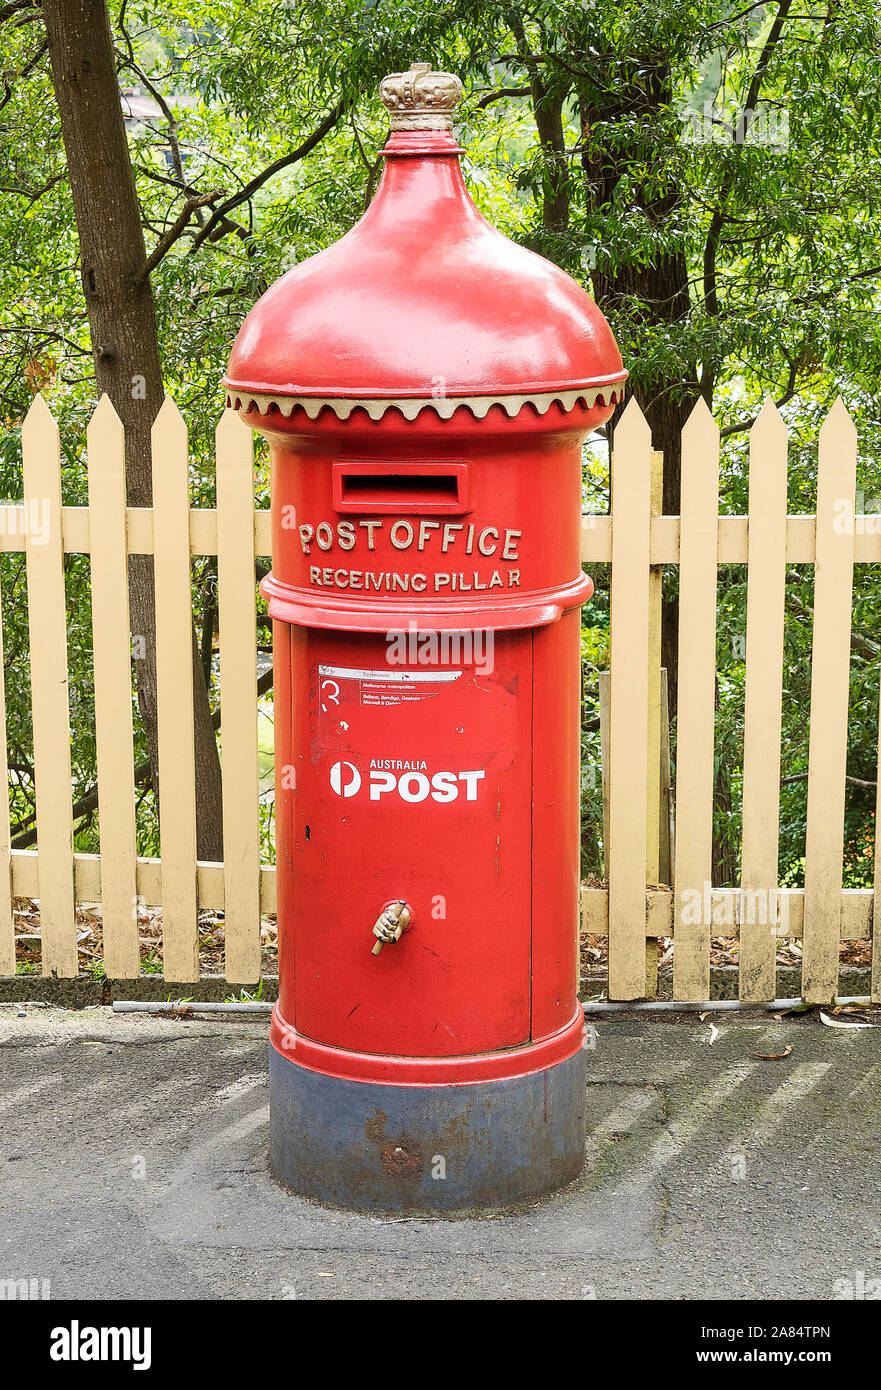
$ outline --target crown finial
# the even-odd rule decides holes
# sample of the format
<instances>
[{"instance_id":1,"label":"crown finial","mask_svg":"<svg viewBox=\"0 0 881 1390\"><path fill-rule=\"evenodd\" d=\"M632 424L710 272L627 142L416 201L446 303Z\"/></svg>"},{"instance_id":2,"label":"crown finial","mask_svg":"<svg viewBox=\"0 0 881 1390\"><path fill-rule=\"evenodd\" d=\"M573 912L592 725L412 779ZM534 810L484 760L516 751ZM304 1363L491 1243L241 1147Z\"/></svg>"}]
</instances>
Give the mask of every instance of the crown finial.
<instances>
[{"instance_id":1,"label":"crown finial","mask_svg":"<svg viewBox=\"0 0 881 1390\"><path fill-rule=\"evenodd\" d=\"M462 82L453 74L433 71L429 63L413 63L408 72L391 74L382 79L379 90L382 100L390 113L391 131L446 131L452 128L452 113L462 96Z\"/></svg>"}]
</instances>

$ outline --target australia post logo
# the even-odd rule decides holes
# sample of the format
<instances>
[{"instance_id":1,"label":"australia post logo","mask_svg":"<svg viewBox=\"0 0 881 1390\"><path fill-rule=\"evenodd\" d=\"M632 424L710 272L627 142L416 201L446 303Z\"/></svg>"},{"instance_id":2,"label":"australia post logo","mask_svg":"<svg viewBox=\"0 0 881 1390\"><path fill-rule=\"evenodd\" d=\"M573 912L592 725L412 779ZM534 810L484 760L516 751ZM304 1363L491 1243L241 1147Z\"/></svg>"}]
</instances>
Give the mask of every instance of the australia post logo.
<instances>
[{"instance_id":1,"label":"australia post logo","mask_svg":"<svg viewBox=\"0 0 881 1390\"><path fill-rule=\"evenodd\" d=\"M479 782L485 778L485 770L450 771L445 770L429 773L425 760L372 759L365 775L350 761L342 760L335 762L330 770L330 786L339 797L352 798L366 789L369 800L378 802L388 795L397 796L407 803L418 803L429 799L441 803L454 802L463 794L466 801L473 802L477 800Z\"/></svg>"}]
</instances>

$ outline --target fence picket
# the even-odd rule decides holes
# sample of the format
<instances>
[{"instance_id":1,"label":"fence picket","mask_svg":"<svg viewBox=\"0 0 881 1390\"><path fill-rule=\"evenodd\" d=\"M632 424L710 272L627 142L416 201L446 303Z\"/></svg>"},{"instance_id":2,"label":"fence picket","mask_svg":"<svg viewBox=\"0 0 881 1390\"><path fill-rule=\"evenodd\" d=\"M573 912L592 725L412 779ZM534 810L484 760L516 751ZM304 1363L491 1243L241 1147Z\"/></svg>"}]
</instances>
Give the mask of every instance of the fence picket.
<instances>
[{"instance_id":1,"label":"fence picket","mask_svg":"<svg viewBox=\"0 0 881 1390\"><path fill-rule=\"evenodd\" d=\"M108 396L103 395L87 429L93 647L99 823L101 862L101 894L105 971L112 978L137 978L140 969L137 908L135 801L133 755L132 683L128 596L124 430Z\"/></svg>"},{"instance_id":2,"label":"fence picket","mask_svg":"<svg viewBox=\"0 0 881 1390\"><path fill-rule=\"evenodd\" d=\"M871 1000L876 1003L881 1003L881 832L879 828L881 824L881 699L879 701L878 740L876 766L876 796L874 826L875 845L874 850L874 875L871 932L872 940L871 992Z\"/></svg>"},{"instance_id":3,"label":"fence picket","mask_svg":"<svg viewBox=\"0 0 881 1390\"><path fill-rule=\"evenodd\" d=\"M609 843L606 860L609 888L609 998L626 1000L642 997L646 984L646 888L647 804L649 577L651 446L650 429L635 399L631 399L616 428L612 472L612 569L610 615Z\"/></svg>"},{"instance_id":4,"label":"fence picket","mask_svg":"<svg viewBox=\"0 0 881 1390\"><path fill-rule=\"evenodd\" d=\"M878 829L881 824L881 701L879 702L878 743L876 767L876 799L874 824L875 830L874 875L871 929L872 943L871 987L871 1000L876 1003L881 1003L881 834Z\"/></svg>"},{"instance_id":5,"label":"fence picket","mask_svg":"<svg viewBox=\"0 0 881 1390\"><path fill-rule=\"evenodd\" d=\"M648 691L647 744L647 813L646 884L657 885L661 878L661 770L663 570L661 566L651 566L649 573ZM663 452L653 451L651 457L650 513L652 520L663 512ZM645 998L657 997L659 945L657 938L648 938L646 946L646 967Z\"/></svg>"},{"instance_id":6,"label":"fence picket","mask_svg":"<svg viewBox=\"0 0 881 1390\"><path fill-rule=\"evenodd\" d=\"M260 906L260 854L257 719L254 495L252 433L233 411L225 411L216 430L218 569L225 924L225 978L236 983L255 983L261 975Z\"/></svg>"},{"instance_id":7,"label":"fence picket","mask_svg":"<svg viewBox=\"0 0 881 1390\"><path fill-rule=\"evenodd\" d=\"M12 900L12 877L7 750L3 631L2 624L3 602L0 589L0 975L15 975L16 965Z\"/></svg>"},{"instance_id":8,"label":"fence picket","mask_svg":"<svg viewBox=\"0 0 881 1390\"><path fill-rule=\"evenodd\" d=\"M677 999L703 1000L709 997L711 923L703 909L712 875L716 642L719 430L706 404L700 399L683 428L680 547L679 653L676 774L676 836L674 878L674 967L673 996Z\"/></svg>"},{"instance_id":9,"label":"fence picket","mask_svg":"<svg viewBox=\"0 0 881 1390\"><path fill-rule=\"evenodd\" d=\"M805 871L802 992L807 1003L830 1003L837 994L843 850L853 571L854 527L840 525L842 502L853 518L856 464L856 431L840 397L822 425L819 440L816 546Z\"/></svg>"},{"instance_id":10,"label":"fence picket","mask_svg":"<svg viewBox=\"0 0 881 1390\"><path fill-rule=\"evenodd\" d=\"M76 942L66 611L62 528L60 449L58 426L41 396L37 395L23 423L22 434L25 515L32 520L27 532L26 557L36 799L36 823L39 858L39 889L43 974L73 979L78 969ZM33 516L41 517L41 527L33 527Z\"/></svg>"},{"instance_id":11,"label":"fence picket","mask_svg":"<svg viewBox=\"0 0 881 1390\"><path fill-rule=\"evenodd\" d=\"M154 424L152 434L157 688L160 797L160 837L163 910L163 959L165 979L184 982L199 979L198 944L193 687L193 637L189 529L188 440L186 426L174 402L167 396Z\"/></svg>"},{"instance_id":12,"label":"fence picket","mask_svg":"<svg viewBox=\"0 0 881 1390\"><path fill-rule=\"evenodd\" d=\"M778 899L779 793L781 746L787 506L787 433L785 423L773 403L767 399L751 431L749 475L749 536L744 735L740 941L740 998L753 1001L772 999L776 993L776 906Z\"/></svg>"}]
</instances>

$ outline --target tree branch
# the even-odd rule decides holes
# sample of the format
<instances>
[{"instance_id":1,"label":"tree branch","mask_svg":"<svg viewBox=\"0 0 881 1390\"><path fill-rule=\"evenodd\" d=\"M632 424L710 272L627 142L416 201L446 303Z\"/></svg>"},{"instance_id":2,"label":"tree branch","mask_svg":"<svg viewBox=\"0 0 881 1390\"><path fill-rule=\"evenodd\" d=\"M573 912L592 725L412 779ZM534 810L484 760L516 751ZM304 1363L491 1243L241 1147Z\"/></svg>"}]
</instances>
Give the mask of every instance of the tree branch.
<instances>
[{"instance_id":1,"label":"tree branch","mask_svg":"<svg viewBox=\"0 0 881 1390\"><path fill-rule=\"evenodd\" d=\"M0 6L0 23L12 17L16 14L26 10L37 10L41 6L33 0L9 0L9 3Z\"/></svg>"},{"instance_id":2,"label":"tree branch","mask_svg":"<svg viewBox=\"0 0 881 1390\"><path fill-rule=\"evenodd\" d=\"M857 629L851 628L850 645L853 651L871 661L876 661L881 653L881 645L866 634ZM796 616L810 620L813 616L812 612L808 606L792 592L787 592L785 600L785 607ZM788 572L786 576L786 584L803 583L802 576L794 572Z\"/></svg>"},{"instance_id":3,"label":"tree branch","mask_svg":"<svg viewBox=\"0 0 881 1390\"><path fill-rule=\"evenodd\" d=\"M753 10L764 7L766 0L755 0L755 3L753 3L737 13L717 22L708 25L705 32L711 32L715 29L729 27L752 12Z\"/></svg>"},{"instance_id":4,"label":"tree branch","mask_svg":"<svg viewBox=\"0 0 881 1390\"><path fill-rule=\"evenodd\" d=\"M176 173L182 184L185 177L182 157L178 135L178 122L164 95L136 62L134 46L125 24L125 3L122 4L118 17L118 24L128 51L128 59L123 58L121 65L130 68L145 86L159 106L167 123L167 134Z\"/></svg>"},{"instance_id":5,"label":"tree branch","mask_svg":"<svg viewBox=\"0 0 881 1390\"><path fill-rule=\"evenodd\" d=\"M142 284L162 260L175 242L182 235L195 211L213 202L226 191L218 188L210 193L188 199L174 223L160 239L148 257L141 270L135 278L135 284Z\"/></svg>"},{"instance_id":6,"label":"tree branch","mask_svg":"<svg viewBox=\"0 0 881 1390\"><path fill-rule=\"evenodd\" d=\"M708 314L715 317L718 313L717 254L723 225L726 219L725 204L731 189L732 179L730 173L723 179L717 207L712 216L705 243L703 261L704 306ZM748 88L740 120L734 128L733 138L741 143L745 140L755 105L774 49L779 39L793 0L780 0L777 13L759 57ZM716 373L709 367L702 372L700 388L707 405L711 407Z\"/></svg>"},{"instance_id":7,"label":"tree branch","mask_svg":"<svg viewBox=\"0 0 881 1390\"><path fill-rule=\"evenodd\" d=\"M775 405L778 409L789 402L796 394L797 366L791 360L787 385L783 394L775 401ZM748 419L743 420L720 431L720 439L729 437L737 433L751 428L758 417L757 413Z\"/></svg>"},{"instance_id":8,"label":"tree branch","mask_svg":"<svg viewBox=\"0 0 881 1390\"><path fill-rule=\"evenodd\" d=\"M162 174L144 165L136 165L137 173L154 181L176 189L191 198L199 196L198 190L185 181L181 182L176 178L172 178ZM220 230L234 232L243 240L247 239L251 233L243 225L225 216Z\"/></svg>"},{"instance_id":9,"label":"tree branch","mask_svg":"<svg viewBox=\"0 0 881 1390\"><path fill-rule=\"evenodd\" d=\"M194 241L192 250L197 251L212 234L226 215L246 201L277 173L299 161L312 151L338 123L346 110L346 102L340 101L311 134L291 153L275 161L257 175L237 193L231 196L215 210Z\"/></svg>"},{"instance_id":10,"label":"tree branch","mask_svg":"<svg viewBox=\"0 0 881 1390\"><path fill-rule=\"evenodd\" d=\"M48 50L48 41L44 40L38 47L34 54L16 76L16 80L27 78ZM0 109L6 106L13 94L13 85L4 77L4 94L0 104Z\"/></svg>"},{"instance_id":11,"label":"tree branch","mask_svg":"<svg viewBox=\"0 0 881 1390\"><path fill-rule=\"evenodd\" d=\"M875 790L877 786L876 781L869 781L846 775L844 779L845 783L849 785L853 785L868 790ZM781 787L808 780L809 773L803 773L782 778L780 782Z\"/></svg>"},{"instance_id":12,"label":"tree branch","mask_svg":"<svg viewBox=\"0 0 881 1390\"><path fill-rule=\"evenodd\" d=\"M475 104L475 109L484 109L496 101L511 97L531 94L531 86L510 86L500 88L479 99Z\"/></svg>"},{"instance_id":13,"label":"tree branch","mask_svg":"<svg viewBox=\"0 0 881 1390\"><path fill-rule=\"evenodd\" d=\"M82 356L91 357L91 349L84 348L60 332L34 325L12 325L0 327L0 334L5 336L17 334L35 336L43 341L53 341L62 343L72 351Z\"/></svg>"},{"instance_id":14,"label":"tree branch","mask_svg":"<svg viewBox=\"0 0 881 1390\"><path fill-rule=\"evenodd\" d=\"M364 149L356 123L353 116L351 126L357 150L368 175L365 187L364 201L363 205L365 212L372 200L374 190L378 175L383 163L383 156L381 150L372 162L368 158Z\"/></svg>"},{"instance_id":15,"label":"tree branch","mask_svg":"<svg viewBox=\"0 0 881 1390\"><path fill-rule=\"evenodd\" d=\"M57 184L66 177L66 170L51 177L40 189L32 190L15 184L0 185L0 193L20 196L27 199L29 208L47 193Z\"/></svg>"}]
</instances>

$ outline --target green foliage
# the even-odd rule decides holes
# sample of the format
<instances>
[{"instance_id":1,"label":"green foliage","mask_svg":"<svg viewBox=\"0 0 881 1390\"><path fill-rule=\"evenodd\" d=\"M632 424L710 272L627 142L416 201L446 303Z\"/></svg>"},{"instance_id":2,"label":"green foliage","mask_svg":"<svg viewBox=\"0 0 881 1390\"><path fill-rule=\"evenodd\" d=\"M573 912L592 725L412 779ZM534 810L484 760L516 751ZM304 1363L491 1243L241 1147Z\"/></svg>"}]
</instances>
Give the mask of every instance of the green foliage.
<instances>
[{"instance_id":1,"label":"green foliage","mask_svg":"<svg viewBox=\"0 0 881 1390\"><path fill-rule=\"evenodd\" d=\"M238 995L234 994L226 995L223 1002L227 1003L250 1002L262 1002L264 997L264 980L261 978L258 986L253 990L242 988Z\"/></svg>"},{"instance_id":2,"label":"green foliage","mask_svg":"<svg viewBox=\"0 0 881 1390\"><path fill-rule=\"evenodd\" d=\"M386 120L374 92L380 76L420 58L459 72L467 86L460 133L469 184L480 209L507 234L553 258L602 297L635 384L686 396L701 388L723 428L722 508L746 511L748 425L767 393L781 401L791 432L790 509L811 510L815 501L817 428L836 394L843 395L861 431L860 486L867 498L881 498L881 412L875 385L881 364L878 306L881 71L877 15L871 0L743 6L712 0L632 0L614 7L583 0L393 0L272 0L257 6L244 0L133 0L110 4L121 86L155 102L154 115L128 132L149 248L174 221L190 193L222 192L193 218L152 275L166 382L190 424L193 503L213 504L213 430L223 402L219 384L232 340L249 306L279 274L342 235L360 215L375 185ZM84 436L94 399L91 348L77 265L78 241L40 19L36 13L0 25L0 413L0 495L20 497L19 424L39 388L62 426L65 502L85 500ZM20 835L33 825L33 798L25 576L21 556L0 555L13 826ZM797 882L804 854L805 781L809 692L811 625L792 611L787 619L780 866L783 881ZM720 572L718 755L732 801L717 814L717 833L738 847L742 736L745 575L734 566ZM874 791L877 726L877 664L865 644L853 661L846 844L848 883L869 882ZM88 794L95 777L88 562L67 560L74 798ZM585 613L586 695L592 705L597 672L608 660L607 578L597 572L597 594ZM646 296L640 273L662 263L686 268L686 301L672 306ZM608 509L607 446L595 439L585 456L585 508ZM854 625L871 637L881 592L876 566L863 566L857 584ZM213 573L198 559L193 568L194 613L212 624ZM601 870L597 789L586 792L586 867ZM156 809L148 793L138 807L139 852L157 854ZM78 818L77 849L98 849L101 828L94 809ZM562 149L540 137L538 113L559 109ZM791 591L810 611L813 575L798 570ZM563 190L568 214L554 224L544 216L550 196ZM325 122L329 129L304 156L258 178L304 145ZM263 853L272 854L272 811L265 803L260 817ZM598 767L597 732L586 730L585 758ZM744 110L753 111L745 143L734 137ZM265 505L269 483L262 454L258 498ZM147 752L137 719L137 760Z\"/></svg>"}]
</instances>

